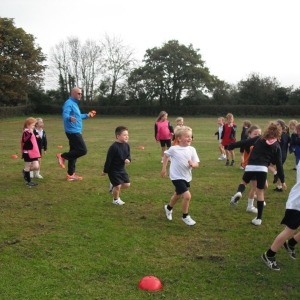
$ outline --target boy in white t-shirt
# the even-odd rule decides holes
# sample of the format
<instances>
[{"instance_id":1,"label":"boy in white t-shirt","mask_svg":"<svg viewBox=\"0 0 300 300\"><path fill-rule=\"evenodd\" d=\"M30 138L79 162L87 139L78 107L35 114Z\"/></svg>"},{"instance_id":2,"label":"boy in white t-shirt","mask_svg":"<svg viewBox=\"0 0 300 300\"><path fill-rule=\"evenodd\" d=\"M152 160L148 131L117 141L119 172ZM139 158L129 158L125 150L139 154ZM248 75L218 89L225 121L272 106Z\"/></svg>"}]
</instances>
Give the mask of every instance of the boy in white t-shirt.
<instances>
[{"instance_id":1,"label":"boy in white t-shirt","mask_svg":"<svg viewBox=\"0 0 300 300\"><path fill-rule=\"evenodd\" d=\"M172 220L172 215L173 207L181 197L183 197L182 208L183 214L182 219L184 223L190 226L195 225L196 222L189 216L188 212L191 195L188 189L190 186L190 182L192 179L192 168L197 168L200 161L195 148L190 145L192 141L192 128L185 126L181 126L183 127L178 127L175 131L175 138L178 142L178 145L172 146L168 150L164 151L163 164L161 174L162 177L164 177L168 174L166 169L169 157L171 157L170 174L170 178L172 182L175 187L175 192L171 198L169 204L164 206L165 213L168 220Z\"/></svg>"}]
</instances>

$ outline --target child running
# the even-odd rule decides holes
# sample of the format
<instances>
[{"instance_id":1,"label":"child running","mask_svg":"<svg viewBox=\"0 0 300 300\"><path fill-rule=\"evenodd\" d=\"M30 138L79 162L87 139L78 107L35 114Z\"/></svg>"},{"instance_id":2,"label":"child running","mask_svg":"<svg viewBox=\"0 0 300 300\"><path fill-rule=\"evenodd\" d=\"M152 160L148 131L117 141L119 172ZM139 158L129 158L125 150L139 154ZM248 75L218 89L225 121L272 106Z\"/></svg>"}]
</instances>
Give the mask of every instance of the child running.
<instances>
[{"instance_id":1,"label":"child running","mask_svg":"<svg viewBox=\"0 0 300 300\"><path fill-rule=\"evenodd\" d=\"M223 130L224 123L224 119L223 117L219 117L217 120L218 124L218 131L213 135L217 135L217 140L218 138L219 143L218 147L220 152L220 158L219 156L218 160L222 160L226 159L226 155L224 147L222 144L222 140L221 138Z\"/></svg>"},{"instance_id":2,"label":"child running","mask_svg":"<svg viewBox=\"0 0 300 300\"><path fill-rule=\"evenodd\" d=\"M171 140L174 133L173 127L172 127L170 123L167 119L168 117L168 113L164 111L161 111L158 116L156 120L154 128L155 134L155 138L157 142L160 142L161 148L161 154L162 158L161 163L163 163L163 159L164 153L165 150L170 148L171 146Z\"/></svg>"},{"instance_id":3,"label":"child running","mask_svg":"<svg viewBox=\"0 0 300 300\"><path fill-rule=\"evenodd\" d=\"M107 173L110 180L110 191L112 191L113 197L112 203L116 205L122 205L126 203L120 199L120 190L128 188L130 186L130 182L129 177L125 169L125 165L131 163L130 148L128 142L129 136L127 127L118 126L115 131L116 141L112 144L108 150L103 172L102 171L101 176L105 176Z\"/></svg>"},{"instance_id":4,"label":"child running","mask_svg":"<svg viewBox=\"0 0 300 300\"><path fill-rule=\"evenodd\" d=\"M46 133L43 128L44 126L43 119L39 118L36 118L37 122L35 125L34 133L37 140L38 147L40 152L40 156L41 156L38 160L39 164L39 167L37 171L36 169L35 177L39 179L43 179L43 177L40 173L40 169L41 165L42 153L44 149L44 154L46 154L47 148L47 140ZM32 173L31 176L33 179L33 171L29 172Z\"/></svg>"},{"instance_id":5,"label":"child running","mask_svg":"<svg viewBox=\"0 0 300 300\"><path fill-rule=\"evenodd\" d=\"M295 157L295 166L297 166L296 153L296 145L295 140L297 137L297 131L296 127L298 123L296 120L290 120L288 125L290 130L291 130L291 136L290 134L291 141L289 147L289 153L291 154L293 153ZM296 167L294 167L293 170L296 170Z\"/></svg>"},{"instance_id":6,"label":"child running","mask_svg":"<svg viewBox=\"0 0 300 300\"><path fill-rule=\"evenodd\" d=\"M242 166L244 170L246 166L247 166L251 152L253 148L253 146L245 146L245 140L241 140L241 141L234 143L231 144L227 147L230 149L238 148L239 147L244 149L243 154L244 155L243 159L243 163ZM248 204L246 210L248 212L257 213L257 209L254 205L254 197L255 195L257 182L255 178L251 179L253 180L250 180L251 185L251 189L249 193L248 200ZM253 138L261 135L261 131L260 127L256 125L252 125L248 130L248 138ZM238 189L237 194L236 194L232 197L230 202L230 206L234 207L238 203L237 201L237 197L242 198L242 194ZM241 184L245 184L242 180Z\"/></svg>"},{"instance_id":7,"label":"child running","mask_svg":"<svg viewBox=\"0 0 300 300\"><path fill-rule=\"evenodd\" d=\"M25 167L22 171L23 176L26 182L27 182L26 185L30 187L38 185L38 184L31 181L30 175L30 171L37 170L38 170L39 166L38 159L40 158L40 154L38 146L37 141L34 135L34 128L37 121L35 118L30 117L25 120L23 128L23 132L21 140L21 147L22 159L23 157L25 163Z\"/></svg>"},{"instance_id":8,"label":"child running","mask_svg":"<svg viewBox=\"0 0 300 300\"><path fill-rule=\"evenodd\" d=\"M257 217L252 220L252 224L258 226L262 224L262 216L264 205L264 191L267 178L268 167L271 162L276 162L276 164L278 175L282 183L283 188L286 189L286 185L284 179L284 173L282 165L281 150L278 141L281 135L281 128L277 124L277 122L271 122L261 137L259 136L245 140L245 147L254 146L251 152L247 166L246 166L242 181L238 188L238 192L231 198L230 204L236 203L240 200L241 196L245 189L245 186L252 180L257 180Z\"/></svg>"},{"instance_id":9,"label":"child running","mask_svg":"<svg viewBox=\"0 0 300 300\"><path fill-rule=\"evenodd\" d=\"M182 207L182 213L183 211L182 219L185 224L191 226L197 223L192 219L188 213L191 196L189 189L192 178L192 169L198 167L200 161L196 151L194 147L190 146L192 141L192 128L185 126L176 129L175 133L175 137L178 141L178 145L170 147L169 149L164 152L163 163L161 174L162 177L165 177L167 173L166 167L167 167L168 158L171 157L170 174L170 178L172 182L175 187L175 192L171 198L169 204L164 206L165 213L168 220L172 220L172 214L174 206L181 197L183 198Z\"/></svg>"},{"instance_id":10,"label":"child running","mask_svg":"<svg viewBox=\"0 0 300 300\"><path fill-rule=\"evenodd\" d=\"M278 266L275 258L276 254L281 247L285 249L291 258L296 260L295 247L300 240L300 232L294 235L296 230L300 225L300 166L298 163L297 170L297 182L290 191L286 205L285 215L280 224L286 225L285 229L277 236L269 249L261 256L263 260L268 267L273 270L279 271L280 267Z\"/></svg>"},{"instance_id":11,"label":"child running","mask_svg":"<svg viewBox=\"0 0 300 300\"><path fill-rule=\"evenodd\" d=\"M221 138L222 140L222 144L224 147L226 154L226 166L234 166L235 162L234 160L235 158L235 154L233 150L228 150L228 146L230 143L234 143L236 140L235 136L237 128L236 124L233 123L234 119L233 114L229 113L226 116L227 123L225 124L224 124ZM230 164L229 160L231 156L231 162Z\"/></svg>"}]
</instances>

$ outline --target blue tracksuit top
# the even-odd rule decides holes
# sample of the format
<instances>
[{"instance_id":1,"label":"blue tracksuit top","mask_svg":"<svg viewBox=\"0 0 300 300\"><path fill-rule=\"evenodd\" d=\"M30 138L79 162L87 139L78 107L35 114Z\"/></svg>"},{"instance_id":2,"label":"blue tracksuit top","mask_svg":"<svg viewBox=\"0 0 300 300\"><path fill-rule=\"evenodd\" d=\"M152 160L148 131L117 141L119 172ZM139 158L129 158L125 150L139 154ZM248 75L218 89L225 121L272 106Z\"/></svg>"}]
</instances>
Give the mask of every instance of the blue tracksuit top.
<instances>
[{"instance_id":1,"label":"blue tracksuit top","mask_svg":"<svg viewBox=\"0 0 300 300\"><path fill-rule=\"evenodd\" d=\"M71 97L69 97L69 99L64 103L62 117L63 115L64 128L65 132L73 134L74 133L82 133L82 119L86 119L88 118L88 114L81 114L78 104L78 100L75 99ZM76 119L76 123L71 122L70 119L71 116L74 116Z\"/></svg>"}]
</instances>

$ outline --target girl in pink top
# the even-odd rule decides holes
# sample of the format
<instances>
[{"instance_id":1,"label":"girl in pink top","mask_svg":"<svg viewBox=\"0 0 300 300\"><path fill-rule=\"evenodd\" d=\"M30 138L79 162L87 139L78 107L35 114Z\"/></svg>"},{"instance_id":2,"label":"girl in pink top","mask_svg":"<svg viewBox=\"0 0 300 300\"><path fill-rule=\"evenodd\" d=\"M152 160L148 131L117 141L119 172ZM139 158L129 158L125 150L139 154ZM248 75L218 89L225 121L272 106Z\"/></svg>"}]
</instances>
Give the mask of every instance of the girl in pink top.
<instances>
[{"instance_id":1,"label":"girl in pink top","mask_svg":"<svg viewBox=\"0 0 300 300\"><path fill-rule=\"evenodd\" d=\"M161 111L158 116L156 120L154 129L155 131L155 138L157 142L160 142L161 148L161 154L162 158L161 163L163 163L163 159L164 153L165 150L170 148L171 146L171 140L174 133L174 130L169 121L167 120L168 116L167 112L163 111Z\"/></svg>"},{"instance_id":2,"label":"girl in pink top","mask_svg":"<svg viewBox=\"0 0 300 300\"><path fill-rule=\"evenodd\" d=\"M24 123L23 132L21 140L21 149L22 157L24 160L25 164L25 168L22 170L23 176L26 182L27 182L26 185L30 187L32 186L36 186L37 184L31 181L30 175L30 171L37 170L38 170L39 166L38 160L40 157L40 153L36 139L35 135L34 135L33 131L37 122L35 118L30 117L26 119Z\"/></svg>"}]
</instances>

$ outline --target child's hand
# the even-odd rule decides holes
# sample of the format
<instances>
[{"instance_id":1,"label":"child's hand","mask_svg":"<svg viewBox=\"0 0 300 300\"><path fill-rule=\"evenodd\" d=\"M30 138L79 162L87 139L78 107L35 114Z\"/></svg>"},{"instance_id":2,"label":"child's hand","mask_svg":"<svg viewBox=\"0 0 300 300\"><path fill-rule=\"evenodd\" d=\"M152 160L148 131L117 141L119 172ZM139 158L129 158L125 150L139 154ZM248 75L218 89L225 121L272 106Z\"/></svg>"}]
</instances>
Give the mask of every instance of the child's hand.
<instances>
[{"instance_id":1,"label":"child's hand","mask_svg":"<svg viewBox=\"0 0 300 300\"><path fill-rule=\"evenodd\" d=\"M71 115L70 120L72 123L76 123L76 119L73 115L72 117Z\"/></svg>"},{"instance_id":2,"label":"child's hand","mask_svg":"<svg viewBox=\"0 0 300 300\"><path fill-rule=\"evenodd\" d=\"M166 169L161 169L163 170L159 173L161 173L161 177L166 177L167 173Z\"/></svg>"},{"instance_id":3,"label":"child's hand","mask_svg":"<svg viewBox=\"0 0 300 300\"><path fill-rule=\"evenodd\" d=\"M191 160L188 160L188 163L190 167L193 167L194 164L193 163Z\"/></svg>"},{"instance_id":4,"label":"child's hand","mask_svg":"<svg viewBox=\"0 0 300 300\"><path fill-rule=\"evenodd\" d=\"M104 176L108 173L103 172L102 171L101 176Z\"/></svg>"},{"instance_id":5,"label":"child's hand","mask_svg":"<svg viewBox=\"0 0 300 300\"><path fill-rule=\"evenodd\" d=\"M48 151L44 151L44 154L48 153L46 152Z\"/></svg>"},{"instance_id":6,"label":"child's hand","mask_svg":"<svg viewBox=\"0 0 300 300\"><path fill-rule=\"evenodd\" d=\"M130 162L130 160L126 159L125 160L125 164L129 164Z\"/></svg>"}]
</instances>

